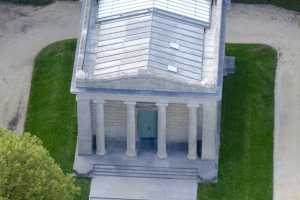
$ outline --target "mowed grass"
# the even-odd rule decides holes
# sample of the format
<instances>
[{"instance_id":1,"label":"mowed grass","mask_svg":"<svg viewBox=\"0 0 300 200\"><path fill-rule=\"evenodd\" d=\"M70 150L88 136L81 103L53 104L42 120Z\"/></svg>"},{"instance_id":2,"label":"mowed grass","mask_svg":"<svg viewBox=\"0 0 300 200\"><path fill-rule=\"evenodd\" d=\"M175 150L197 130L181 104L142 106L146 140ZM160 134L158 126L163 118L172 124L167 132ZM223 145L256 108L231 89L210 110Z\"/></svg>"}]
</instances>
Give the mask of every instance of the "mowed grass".
<instances>
[{"instance_id":1,"label":"mowed grass","mask_svg":"<svg viewBox=\"0 0 300 200\"><path fill-rule=\"evenodd\" d=\"M77 127L76 122L76 106L75 97L70 94L70 85L72 73L72 69L76 44L76 40L65 40L65 41L54 43L42 50L36 58L33 71L31 91L28 107L27 117L25 126L25 130L38 136L42 140L44 145L49 151L52 156L66 173L72 173L72 168L74 157L76 142ZM77 179L77 183L82 187L82 195L77 200L88 200L89 184L89 180L85 179Z\"/></svg>"},{"instance_id":2,"label":"mowed grass","mask_svg":"<svg viewBox=\"0 0 300 200\"><path fill-rule=\"evenodd\" d=\"M274 115L273 111L274 99L274 84L275 70L277 62L277 54L275 50L267 46L263 45L230 44L226 46L227 55L236 56L236 73L225 78L224 83L222 113L221 145L220 152L219 175L219 180L217 184L204 184L199 186L199 200L272 200L273 164L273 121Z\"/></svg>"},{"instance_id":3,"label":"mowed grass","mask_svg":"<svg viewBox=\"0 0 300 200\"><path fill-rule=\"evenodd\" d=\"M273 138L273 114L274 78L276 62L276 51L265 45L249 45L233 44L227 46L227 54L235 56L237 60L237 66L236 73L225 78L224 85L222 116L222 127L219 174L219 181L217 184L199 185L199 200L272 200L272 160ZM76 137L76 108L75 97L70 94L70 84L76 44L76 40L67 40L52 44L41 51L35 61L26 125L26 130L41 138L45 146L67 174L71 173L75 151ZM76 200L88 200L89 180L83 179L78 179L78 183L82 189L82 195Z\"/></svg>"}]
</instances>

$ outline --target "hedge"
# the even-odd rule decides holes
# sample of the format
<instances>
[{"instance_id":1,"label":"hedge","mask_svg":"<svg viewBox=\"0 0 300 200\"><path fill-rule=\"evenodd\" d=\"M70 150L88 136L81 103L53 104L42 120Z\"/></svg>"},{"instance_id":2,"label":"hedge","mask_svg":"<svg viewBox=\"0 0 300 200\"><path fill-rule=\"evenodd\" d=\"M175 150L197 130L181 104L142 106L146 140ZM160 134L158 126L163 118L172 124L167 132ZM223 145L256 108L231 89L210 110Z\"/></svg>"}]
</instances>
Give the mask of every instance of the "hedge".
<instances>
[{"instance_id":1,"label":"hedge","mask_svg":"<svg viewBox=\"0 0 300 200\"><path fill-rule=\"evenodd\" d=\"M282 7L287 9L296 11L300 12L300 0L232 0L233 3L242 3L259 4L272 4L276 6Z\"/></svg>"}]
</instances>

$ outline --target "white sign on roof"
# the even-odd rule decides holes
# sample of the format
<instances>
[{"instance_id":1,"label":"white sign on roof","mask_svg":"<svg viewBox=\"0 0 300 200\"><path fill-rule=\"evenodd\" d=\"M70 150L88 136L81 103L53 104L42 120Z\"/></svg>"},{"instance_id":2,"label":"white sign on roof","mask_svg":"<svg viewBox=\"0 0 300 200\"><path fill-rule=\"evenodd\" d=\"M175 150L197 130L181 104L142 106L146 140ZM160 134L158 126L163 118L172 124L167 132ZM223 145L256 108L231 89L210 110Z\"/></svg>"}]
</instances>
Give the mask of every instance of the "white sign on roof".
<instances>
[{"instance_id":1,"label":"white sign on roof","mask_svg":"<svg viewBox=\"0 0 300 200\"><path fill-rule=\"evenodd\" d=\"M210 19L211 5L211 0L99 0L99 12L98 16L100 19L103 18L135 11L155 8L191 18L204 22L209 23Z\"/></svg>"}]
</instances>

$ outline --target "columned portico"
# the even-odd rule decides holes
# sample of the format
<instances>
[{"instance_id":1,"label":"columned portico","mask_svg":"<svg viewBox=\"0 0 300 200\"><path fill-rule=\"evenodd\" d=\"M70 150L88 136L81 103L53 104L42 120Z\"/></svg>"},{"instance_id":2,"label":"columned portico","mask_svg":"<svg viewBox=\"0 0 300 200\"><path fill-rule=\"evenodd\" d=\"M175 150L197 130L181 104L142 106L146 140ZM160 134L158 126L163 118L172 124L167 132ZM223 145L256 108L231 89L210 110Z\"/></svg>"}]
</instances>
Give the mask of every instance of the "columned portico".
<instances>
[{"instance_id":1,"label":"columned portico","mask_svg":"<svg viewBox=\"0 0 300 200\"><path fill-rule=\"evenodd\" d=\"M185 104L188 112L187 123L187 135L188 133L187 158L190 160L194 160L198 159L198 150L197 145L199 140L202 140L201 160L215 160L217 151L218 109L218 103L215 99L208 101L202 101ZM96 140L96 155L103 155L107 154L106 147L110 144L106 144L105 125L104 118L105 120L105 111L104 113L105 101L111 101L100 97L96 97L84 98L78 95L77 99L78 121L78 153L81 155L89 155L93 154L93 137L91 119L92 115L91 102L95 103L95 125L94 123ZM137 156L136 143L137 145L137 121L136 106L137 102L133 101L122 101L126 106L126 128L124 125L124 134L126 131L126 155L129 157L133 157ZM161 159L165 159L168 157L167 148L167 134L168 130L167 125L167 107L171 104L168 100L162 102L158 101L154 102L157 108L157 145L156 156ZM202 138L198 138L198 125L199 121L198 117L202 117ZM201 104L202 108L202 116L198 116L198 109ZM174 133L170 132L170 137Z\"/></svg>"},{"instance_id":2,"label":"columned portico","mask_svg":"<svg viewBox=\"0 0 300 200\"><path fill-rule=\"evenodd\" d=\"M105 155L106 151L105 136L104 117L104 100L102 99L95 99L94 102L96 105L96 154L99 155Z\"/></svg>"},{"instance_id":3,"label":"columned portico","mask_svg":"<svg viewBox=\"0 0 300 200\"><path fill-rule=\"evenodd\" d=\"M167 143L166 136L167 132L166 125L166 109L168 104L164 103L157 103L158 111L158 129L157 148L157 156L162 159L167 158Z\"/></svg>"},{"instance_id":4,"label":"columned portico","mask_svg":"<svg viewBox=\"0 0 300 200\"><path fill-rule=\"evenodd\" d=\"M198 158L197 151L197 116L197 112L199 105L197 104L188 104L189 115L189 119L188 136L188 159L192 160L196 160Z\"/></svg>"},{"instance_id":5,"label":"columned portico","mask_svg":"<svg viewBox=\"0 0 300 200\"><path fill-rule=\"evenodd\" d=\"M136 152L136 123L135 108L136 102L130 101L126 101L128 102L123 102L126 104L127 108L127 142L126 140L127 148L126 155L130 157L135 157L137 153Z\"/></svg>"}]
</instances>

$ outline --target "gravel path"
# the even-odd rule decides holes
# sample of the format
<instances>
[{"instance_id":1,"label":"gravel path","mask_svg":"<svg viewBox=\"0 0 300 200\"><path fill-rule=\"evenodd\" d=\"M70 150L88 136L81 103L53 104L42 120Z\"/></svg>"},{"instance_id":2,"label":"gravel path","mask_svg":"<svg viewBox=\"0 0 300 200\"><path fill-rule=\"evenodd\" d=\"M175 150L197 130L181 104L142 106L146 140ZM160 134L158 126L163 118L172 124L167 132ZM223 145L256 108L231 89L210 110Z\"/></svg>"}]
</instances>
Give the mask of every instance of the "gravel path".
<instances>
[{"instance_id":1,"label":"gravel path","mask_svg":"<svg viewBox=\"0 0 300 200\"><path fill-rule=\"evenodd\" d=\"M30 87L33 60L39 51L44 47L53 42L67 38L72 38L77 36L79 26L80 10L80 4L72 2L59 2L46 7L17 6L10 4L0 3L0 71L0 127L6 127L21 132L23 131L26 110Z\"/></svg>"},{"instance_id":2,"label":"gravel path","mask_svg":"<svg viewBox=\"0 0 300 200\"><path fill-rule=\"evenodd\" d=\"M228 16L227 35L227 42L257 43L263 43L271 45L277 49L279 58L277 72L275 94L275 109L274 152L274 200L300 200L300 107L300 14L271 6L233 4Z\"/></svg>"}]
</instances>

